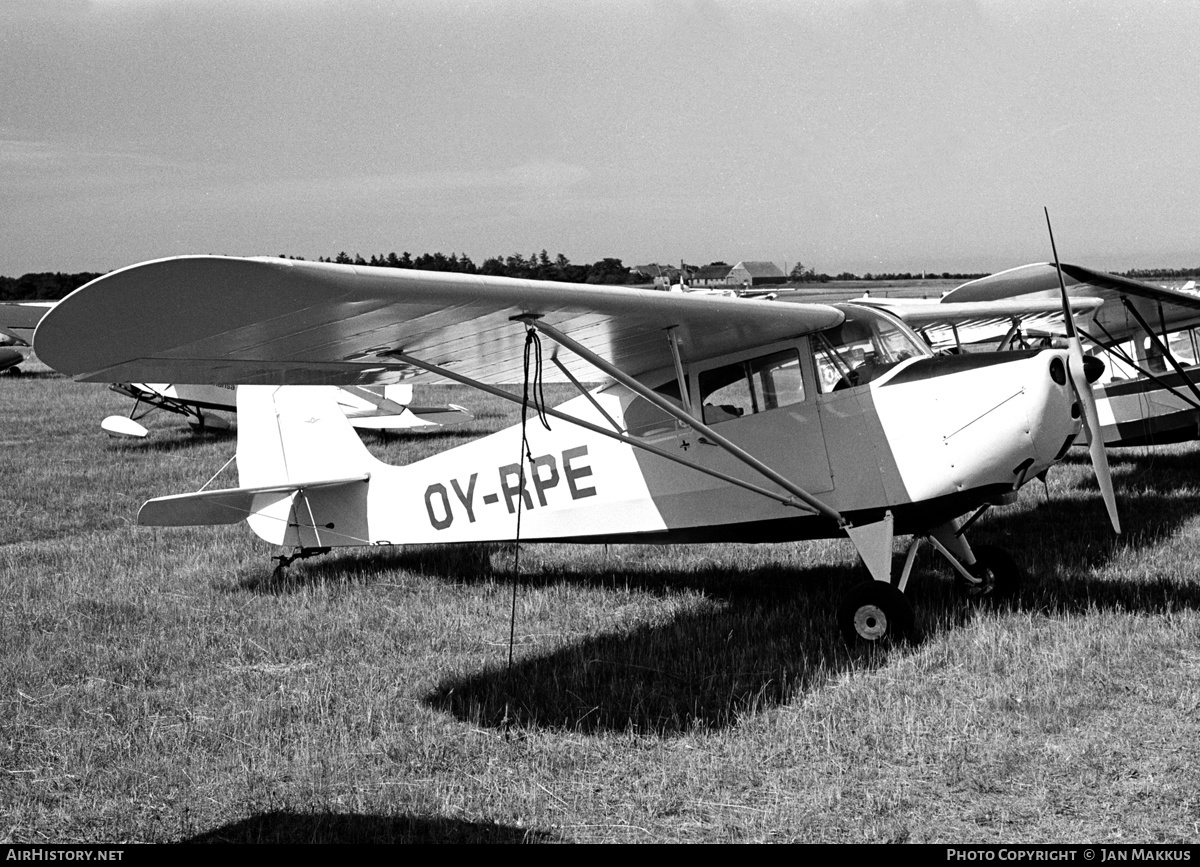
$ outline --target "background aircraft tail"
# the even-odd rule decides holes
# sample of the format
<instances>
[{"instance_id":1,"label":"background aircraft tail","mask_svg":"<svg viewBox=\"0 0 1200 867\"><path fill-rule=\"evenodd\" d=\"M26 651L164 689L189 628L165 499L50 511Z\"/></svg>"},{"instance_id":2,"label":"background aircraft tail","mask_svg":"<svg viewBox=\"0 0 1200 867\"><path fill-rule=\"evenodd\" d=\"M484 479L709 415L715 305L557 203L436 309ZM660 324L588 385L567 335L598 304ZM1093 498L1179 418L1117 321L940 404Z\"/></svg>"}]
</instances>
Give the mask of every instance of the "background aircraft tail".
<instances>
[{"instance_id":1,"label":"background aircraft tail","mask_svg":"<svg viewBox=\"0 0 1200 867\"><path fill-rule=\"evenodd\" d=\"M370 473L380 463L368 451L339 407L336 388L320 386L239 386L237 390L237 409L238 425L237 462L240 486L249 487L286 484L297 485L334 479L342 479Z\"/></svg>"}]
</instances>

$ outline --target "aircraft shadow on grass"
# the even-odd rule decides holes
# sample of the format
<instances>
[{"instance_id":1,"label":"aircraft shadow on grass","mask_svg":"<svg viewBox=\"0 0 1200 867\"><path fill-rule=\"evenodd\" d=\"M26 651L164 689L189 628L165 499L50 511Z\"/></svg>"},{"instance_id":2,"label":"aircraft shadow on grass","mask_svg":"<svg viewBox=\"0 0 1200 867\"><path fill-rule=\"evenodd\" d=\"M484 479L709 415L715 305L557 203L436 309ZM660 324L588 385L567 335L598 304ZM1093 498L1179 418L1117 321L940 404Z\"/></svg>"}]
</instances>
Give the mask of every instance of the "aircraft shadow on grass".
<instances>
[{"instance_id":1,"label":"aircraft shadow on grass","mask_svg":"<svg viewBox=\"0 0 1200 867\"><path fill-rule=\"evenodd\" d=\"M552 842L553 838L543 832L495 823L469 822L445 818L407 815L391 816L348 813L273 811L256 815L184 838L182 843L324 843L339 844L404 843L523 843Z\"/></svg>"},{"instance_id":2,"label":"aircraft shadow on grass","mask_svg":"<svg viewBox=\"0 0 1200 867\"><path fill-rule=\"evenodd\" d=\"M748 713L787 703L847 668L881 664L902 646L881 652L848 653L832 623L844 590L863 578L861 567L815 563L797 568L787 563L735 570L702 562L684 546L679 569L643 568L614 559L592 571L521 575L517 590L568 582L604 588L627 588L663 597L692 590L698 602L666 618L626 624L542 651L517 650L519 659L509 671L501 649L494 664L471 675L446 680L424 698L431 707L479 725L502 727L509 725L587 732L685 732L697 725L726 728ZM974 543L990 542L1010 549L1027 574L1024 585L1008 605L1021 612L1066 613L1101 609L1151 613L1200 608L1200 582L1190 579L1094 578L1089 575L1120 552L1163 545L1200 511L1200 462L1194 454L1149 453L1117 455L1115 479L1126 533L1114 538L1090 479L1068 496L1058 493L1026 510L992 513L973 530ZM268 582L247 589L275 592L313 582L358 580L366 583L395 569L460 582L512 584L511 545L462 545L361 553L313 563L290 574L283 584ZM972 617L975 609L959 596L940 558L922 553L908 591L916 611L918 632L927 637L961 625ZM530 628L518 621L517 633L519 637Z\"/></svg>"}]
</instances>

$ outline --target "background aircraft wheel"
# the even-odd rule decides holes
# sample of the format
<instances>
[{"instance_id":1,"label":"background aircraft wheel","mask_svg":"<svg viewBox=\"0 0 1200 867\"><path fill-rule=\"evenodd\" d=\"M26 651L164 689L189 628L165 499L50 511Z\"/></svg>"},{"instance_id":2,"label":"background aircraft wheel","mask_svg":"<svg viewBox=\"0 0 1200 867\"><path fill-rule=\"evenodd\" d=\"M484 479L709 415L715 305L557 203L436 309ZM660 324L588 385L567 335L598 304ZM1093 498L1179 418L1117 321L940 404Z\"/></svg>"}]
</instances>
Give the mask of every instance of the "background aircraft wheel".
<instances>
[{"instance_id":1,"label":"background aircraft wheel","mask_svg":"<svg viewBox=\"0 0 1200 867\"><path fill-rule=\"evenodd\" d=\"M977 563L969 570L982 580L980 584L970 584L960 575L956 575L956 585L969 600L998 600L1010 598L1015 595L1020 586L1022 577L1021 571L1009 553L1000 547L989 545L978 545L973 548Z\"/></svg>"},{"instance_id":2,"label":"background aircraft wheel","mask_svg":"<svg viewBox=\"0 0 1200 867\"><path fill-rule=\"evenodd\" d=\"M851 646L878 645L885 642L905 641L913 631L914 619L912 607L902 592L892 585L873 580L854 586L839 606L838 617L839 627L845 639Z\"/></svg>"}]
</instances>

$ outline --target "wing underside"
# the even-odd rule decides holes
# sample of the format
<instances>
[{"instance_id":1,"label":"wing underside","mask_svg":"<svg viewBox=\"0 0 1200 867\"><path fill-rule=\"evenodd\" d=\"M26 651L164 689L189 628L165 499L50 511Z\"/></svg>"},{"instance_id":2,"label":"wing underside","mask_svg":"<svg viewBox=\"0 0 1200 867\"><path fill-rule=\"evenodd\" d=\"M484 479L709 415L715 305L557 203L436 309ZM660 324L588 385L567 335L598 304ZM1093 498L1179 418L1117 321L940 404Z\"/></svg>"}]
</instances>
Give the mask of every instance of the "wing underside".
<instances>
[{"instance_id":1,"label":"wing underside","mask_svg":"<svg viewBox=\"0 0 1200 867\"><path fill-rule=\"evenodd\" d=\"M65 298L42 322L36 334L37 353L47 364L80 380L363 385L374 382L437 381L437 376L395 359L398 352L486 383L522 382L527 328L516 318L530 315L550 324L631 375L672 365L667 329L673 329L683 360L728 352L837 325L844 314L828 305L766 305L742 299L686 296L646 290L271 259L184 257L144 263L103 276ZM595 372L573 356L563 361L573 375L595 382ZM545 364L545 381L566 380L554 365Z\"/></svg>"}]
</instances>

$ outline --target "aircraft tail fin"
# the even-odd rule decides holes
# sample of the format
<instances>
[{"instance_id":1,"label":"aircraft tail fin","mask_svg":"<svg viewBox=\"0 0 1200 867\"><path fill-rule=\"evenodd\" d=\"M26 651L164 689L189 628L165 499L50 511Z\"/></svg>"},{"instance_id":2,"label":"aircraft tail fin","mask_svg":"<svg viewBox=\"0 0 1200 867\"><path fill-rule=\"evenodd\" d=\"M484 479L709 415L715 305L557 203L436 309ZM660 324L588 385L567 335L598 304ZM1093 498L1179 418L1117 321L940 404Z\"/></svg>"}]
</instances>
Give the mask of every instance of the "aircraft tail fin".
<instances>
[{"instance_id":1,"label":"aircraft tail fin","mask_svg":"<svg viewBox=\"0 0 1200 867\"><path fill-rule=\"evenodd\" d=\"M238 426L237 462L240 485L253 489L274 486L288 491L258 495L246 520L256 534L271 543L301 547L366 544L368 539L367 494L370 474L382 464L368 452L338 404L336 388L317 386L239 386L237 392Z\"/></svg>"},{"instance_id":2,"label":"aircraft tail fin","mask_svg":"<svg viewBox=\"0 0 1200 867\"><path fill-rule=\"evenodd\" d=\"M153 499L141 506L138 524L154 526L211 525L233 523L245 519L260 537L274 544L305 549L369 544L367 501L370 476L382 464L369 453L337 405L336 390L330 387L240 386L237 394L238 420L237 459L240 487Z\"/></svg>"}]
</instances>

